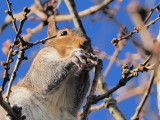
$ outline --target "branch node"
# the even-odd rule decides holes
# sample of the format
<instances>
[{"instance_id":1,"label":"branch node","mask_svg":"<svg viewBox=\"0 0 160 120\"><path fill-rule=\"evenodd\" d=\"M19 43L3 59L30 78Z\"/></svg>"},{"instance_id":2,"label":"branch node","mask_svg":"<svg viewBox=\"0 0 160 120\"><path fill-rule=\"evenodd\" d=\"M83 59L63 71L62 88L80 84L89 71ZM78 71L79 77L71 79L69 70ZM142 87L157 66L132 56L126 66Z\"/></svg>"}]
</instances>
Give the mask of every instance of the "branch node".
<instances>
[{"instance_id":1,"label":"branch node","mask_svg":"<svg viewBox=\"0 0 160 120\"><path fill-rule=\"evenodd\" d=\"M114 104L116 104L116 102L117 102L114 98L110 97L105 99L105 103L104 107L110 108L108 107Z\"/></svg>"}]
</instances>

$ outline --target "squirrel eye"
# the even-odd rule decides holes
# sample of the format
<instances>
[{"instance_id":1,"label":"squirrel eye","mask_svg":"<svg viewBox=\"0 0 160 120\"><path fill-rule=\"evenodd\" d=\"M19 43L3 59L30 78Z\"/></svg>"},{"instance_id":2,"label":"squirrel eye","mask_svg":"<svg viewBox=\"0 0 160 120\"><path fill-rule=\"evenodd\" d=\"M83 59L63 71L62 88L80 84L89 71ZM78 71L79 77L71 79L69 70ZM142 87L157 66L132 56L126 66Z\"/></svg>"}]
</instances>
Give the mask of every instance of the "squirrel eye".
<instances>
[{"instance_id":1,"label":"squirrel eye","mask_svg":"<svg viewBox=\"0 0 160 120\"><path fill-rule=\"evenodd\" d=\"M63 31L61 34L61 36L64 36L68 34L67 31Z\"/></svg>"}]
</instances>

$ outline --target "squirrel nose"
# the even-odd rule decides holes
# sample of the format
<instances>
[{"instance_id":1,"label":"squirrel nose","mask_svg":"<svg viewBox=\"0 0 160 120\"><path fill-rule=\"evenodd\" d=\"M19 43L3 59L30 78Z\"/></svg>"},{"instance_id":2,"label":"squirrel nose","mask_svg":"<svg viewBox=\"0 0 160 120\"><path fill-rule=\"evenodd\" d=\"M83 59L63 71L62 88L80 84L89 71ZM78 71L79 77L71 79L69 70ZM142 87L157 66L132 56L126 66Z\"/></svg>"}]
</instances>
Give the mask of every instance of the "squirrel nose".
<instances>
[{"instance_id":1,"label":"squirrel nose","mask_svg":"<svg viewBox=\"0 0 160 120\"><path fill-rule=\"evenodd\" d=\"M89 45L87 40L82 40L84 41L79 41L79 45L82 49L87 50L88 47L89 49Z\"/></svg>"},{"instance_id":2,"label":"squirrel nose","mask_svg":"<svg viewBox=\"0 0 160 120\"><path fill-rule=\"evenodd\" d=\"M79 44L80 46L84 46L84 45L88 44L89 41L87 39L83 40L85 39L81 40L80 39Z\"/></svg>"},{"instance_id":3,"label":"squirrel nose","mask_svg":"<svg viewBox=\"0 0 160 120\"><path fill-rule=\"evenodd\" d=\"M79 46L83 46L84 42L85 41L80 40L79 42Z\"/></svg>"}]
</instances>

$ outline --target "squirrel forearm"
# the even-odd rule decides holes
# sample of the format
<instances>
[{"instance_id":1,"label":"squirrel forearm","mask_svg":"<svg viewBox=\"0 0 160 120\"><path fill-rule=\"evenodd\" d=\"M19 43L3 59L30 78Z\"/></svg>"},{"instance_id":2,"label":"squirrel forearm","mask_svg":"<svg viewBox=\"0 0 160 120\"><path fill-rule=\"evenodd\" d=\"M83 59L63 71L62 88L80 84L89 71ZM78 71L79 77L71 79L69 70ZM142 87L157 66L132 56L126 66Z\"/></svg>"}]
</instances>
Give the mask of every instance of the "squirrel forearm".
<instances>
[{"instance_id":1,"label":"squirrel forearm","mask_svg":"<svg viewBox=\"0 0 160 120\"><path fill-rule=\"evenodd\" d=\"M70 76L70 75L74 74L74 72L77 68L77 66L70 60L58 60L60 61L55 61L51 68L52 68L50 72L53 72L48 74L52 74L51 78L48 79L51 79L47 82L49 82L48 84L48 88L47 86L46 92L52 91L58 87L59 87L59 86L63 81L67 80Z\"/></svg>"}]
</instances>

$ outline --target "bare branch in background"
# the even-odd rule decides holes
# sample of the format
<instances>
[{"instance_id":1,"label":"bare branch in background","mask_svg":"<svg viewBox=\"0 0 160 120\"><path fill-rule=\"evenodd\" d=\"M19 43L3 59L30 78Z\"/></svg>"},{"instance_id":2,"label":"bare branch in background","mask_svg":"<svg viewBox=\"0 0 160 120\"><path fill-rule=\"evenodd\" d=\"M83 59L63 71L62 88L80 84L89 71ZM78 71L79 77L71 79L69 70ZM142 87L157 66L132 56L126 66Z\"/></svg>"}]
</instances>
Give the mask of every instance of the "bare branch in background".
<instances>
[{"instance_id":1,"label":"bare branch in background","mask_svg":"<svg viewBox=\"0 0 160 120\"><path fill-rule=\"evenodd\" d=\"M41 23L39 25L34 28L30 29L27 30L28 33L24 35L23 34L23 39L26 41L30 41L32 36L37 33L41 31L44 27L44 25L45 24Z\"/></svg>"},{"instance_id":2,"label":"bare branch in background","mask_svg":"<svg viewBox=\"0 0 160 120\"><path fill-rule=\"evenodd\" d=\"M139 86L131 89L127 91L126 91L121 95L119 95L119 96L114 99L116 99L118 103L128 99L132 97L136 97L135 96L144 94L147 84L143 84Z\"/></svg>"},{"instance_id":3,"label":"bare branch in background","mask_svg":"<svg viewBox=\"0 0 160 120\"><path fill-rule=\"evenodd\" d=\"M108 75L109 71L111 68L113 64L117 58L122 49L124 48L127 40L125 38L125 40L120 42L117 46L116 49L113 54L109 63L104 71L104 76L106 77ZM119 36L123 36L128 33L128 32L127 28L121 25L120 26L120 31Z\"/></svg>"},{"instance_id":4,"label":"bare branch in background","mask_svg":"<svg viewBox=\"0 0 160 120\"><path fill-rule=\"evenodd\" d=\"M107 108L115 119L118 120L126 120L125 116L124 115L120 110L117 105L117 101L112 97L112 95L109 96L111 97L104 99L104 104L99 105L102 107L103 106ZM98 88L101 92L101 94L103 94L109 91L107 84L105 80L105 78L101 72L98 83ZM93 108L90 110L92 111L95 109Z\"/></svg>"},{"instance_id":5,"label":"bare branch in background","mask_svg":"<svg viewBox=\"0 0 160 120\"><path fill-rule=\"evenodd\" d=\"M10 4L9 0L7 0L7 2L9 10L5 12L10 16L11 16L13 25L14 28L16 33L16 37L14 41L13 45L10 46L10 49L8 55L7 60L4 65L5 70L4 73L3 77L4 79L2 87L2 90L4 90L4 87L6 83L9 79L9 72L8 74L10 67L10 63L13 62L13 58L12 57L18 53L15 51L14 50L15 45L19 44L18 38L23 46L24 42L25 43L23 39L20 35L22 31L21 30L24 23L26 19L27 14L31 11L27 8L24 9L24 14L22 15L24 15L20 25L19 30L16 24L16 20L13 15L12 13L11 2Z\"/></svg>"},{"instance_id":6,"label":"bare branch in background","mask_svg":"<svg viewBox=\"0 0 160 120\"><path fill-rule=\"evenodd\" d=\"M97 5L91 7L78 13L80 18L81 17L82 17L93 14L93 13L97 12L103 8L104 7L108 5L115 0L105 0L105 1ZM47 17L43 12L39 10L37 6L34 4L30 7L28 8L31 9L30 13L27 15L30 15L34 13L41 18L42 21L47 21ZM73 18L73 16L71 15L57 15L55 19L56 22L64 21L68 20L72 20ZM4 25L2 25L0 32L4 32L2 31L10 24L11 20L9 16L8 15L5 21ZM14 14L14 16L16 20L20 20L22 17L23 12L16 14Z\"/></svg>"},{"instance_id":7,"label":"bare branch in background","mask_svg":"<svg viewBox=\"0 0 160 120\"><path fill-rule=\"evenodd\" d=\"M160 19L160 15L158 15L158 17L147 24L139 28L135 28L135 30L134 30L127 35L123 37L116 39L118 38L114 38L112 41L112 43L116 46L117 45L119 41L130 38L130 36L131 38L133 34L134 36L134 34L139 32L139 31L143 29L147 29L157 21Z\"/></svg>"},{"instance_id":8,"label":"bare branch in background","mask_svg":"<svg viewBox=\"0 0 160 120\"><path fill-rule=\"evenodd\" d=\"M97 12L102 9L102 8L107 6L112 2L115 0L104 0L103 2L99 4L89 8L78 13L80 17L82 17L93 14L93 13ZM55 19L58 23L59 21L72 20L73 19L72 15L60 15L56 16L56 19Z\"/></svg>"},{"instance_id":9,"label":"bare branch in background","mask_svg":"<svg viewBox=\"0 0 160 120\"><path fill-rule=\"evenodd\" d=\"M157 97L158 111L158 119L160 119L160 71L159 73L160 69L159 56L160 58L159 54L160 46L160 31L157 37L156 41L153 47L153 51L154 55L155 59L154 57L155 60L154 60L157 64L157 73L156 77L157 89Z\"/></svg>"},{"instance_id":10,"label":"bare branch in background","mask_svg":"<svg viewBox=\"0 0 160 120\"><path fill-rule=\"evenodd\" d=\"M73 19L74 25L77 29L78 30L84 34L86 34L85 30L80 19L80 18L76 9L76 5L74 1L75 0L64 0L69 10L71 15L72 15Z\"/></svg>"},{"instance_id":11,"label":"bare branch in background","mask_svg":"<svg viewBox=\"0 0 160 120\"><path fill-rule=\"evenodd\" d=\"M135 113L132 118L132 120L138 120L139 119L139 115L148 97L150 93L152 85L154 81L154 79L156 75L154 71L153 71L149 81L148 88L146 90L146 92L145 92L143 97L137 108Z\"/></svg>"},{"instance_id":12,"label":"bare branch in background","mask_svg":"<svg viewBox=\"0 0 160 120\"><path fill-rule=\"evenodd\" d=\"M8 55L9 53L10 47L13 43L12 44L11 40L7 40L3 43L3 47L2 50L4 54Z\"/></svg>"},{"instance_id":13,"label":"bare branch in background","mask_svg":"<svg viewBox=\"0 0 160 120\"><path fill-rule=\"evenodd\" d=\"M24 8L24 12L23 17L20 24L19 29L16 24L16 20L13 15L12 13L11 2L10 4L9 0L7 0L8 7L9 11L7 11L8 15L11 16L13 25L14 27L14 29L16 33L16 37L14 41L14 44L12 48L11 51L13 51L12 49L14 49L14 46L16 43L19 44L18 42L20 42L23 47L25 43L26 45L26 43L20 35L22 32L22 28L24 23L27 19L27 14L31 11L27 8ZM24 58L24 52L22 49L19 53L19 57L17 61L14 69L10 79L9 83L8 87L9 86L7 90L7 94L6 98L8 103L9 103L9 96L11 91L11 87L14 79L15 79L17 70L18 70L19 66ZM12 54L9 55L13 56L13 52ZM17 40L19 37L19 41ZM3 85L3 87L2 90L4 87ZM4 83L6 83L5 81Z\"/></svg>"},{"instance_id":14,"label":"bare branch in background","mask_svg":"<svg viewBox=\"0 0 160 120\"><path fill-rule=\"evenodd\" d=\"M148 62L149 59L150 61L151 56L149 56L146 61L142 64L141 64L136 68L133 70L126 65L127 66L123 66L123 68L122 77L117 85L107 92L101 95L97 96L95 100L94 100L92 104L94 104L101 100L105 98L107 98L114 92L123 86L125 86L127 82L133 78L134 77L138 75L138 72L142 72L150 70L153 70L154 64L149 66L148 65L149 60Z\"/></svg>"},{"instance_id":15,"label":"bare branch in background","mask_svg":"<svg viewBox=\"0 0 160 120\"><path fill-rule=\"evenodd\" d=\"M154 11L160 7L160 4L157 4L155 7L151 8L149 13L144 22L144 23L148 23L147 22L150 18Z\"/></svg>"}]
</instances>

